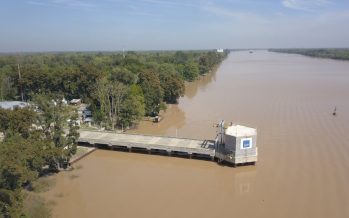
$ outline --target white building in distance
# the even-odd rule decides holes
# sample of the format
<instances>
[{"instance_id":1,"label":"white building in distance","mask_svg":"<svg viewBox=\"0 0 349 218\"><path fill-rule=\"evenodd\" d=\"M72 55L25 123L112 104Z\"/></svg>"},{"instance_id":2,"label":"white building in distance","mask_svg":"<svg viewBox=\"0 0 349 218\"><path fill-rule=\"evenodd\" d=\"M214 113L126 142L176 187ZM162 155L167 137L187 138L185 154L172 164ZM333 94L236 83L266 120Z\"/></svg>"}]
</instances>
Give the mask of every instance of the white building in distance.
<instances>
[{"instance_id":1,"label":"white building in distance","mask_svg":"<svg viewBox=\"0 0 349 218\"><path fill-rule=\"evenodd\" d=\"M8 109L12 110L16 108L22 108L29 107L30 105L30 104L26 102L16 101L0 101L0 108L4 109Z\"/></svg>"}]
</instances>

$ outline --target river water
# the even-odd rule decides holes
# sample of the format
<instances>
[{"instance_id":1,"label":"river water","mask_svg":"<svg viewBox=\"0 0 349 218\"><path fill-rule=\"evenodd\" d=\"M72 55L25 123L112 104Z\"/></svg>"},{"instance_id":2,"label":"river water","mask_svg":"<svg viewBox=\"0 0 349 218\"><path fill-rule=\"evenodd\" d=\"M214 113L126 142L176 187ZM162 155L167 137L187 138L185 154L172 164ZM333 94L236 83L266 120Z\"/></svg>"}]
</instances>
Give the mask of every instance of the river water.
<instances>
[{"instance_id":1,"label":"river water","mask_svg":"<svg viewBox=\"0 0 349 218\"><path fill-rule=\"evenodd\" d=\"M179 158L101 150L96 151L76 164L77 169L56 175L56 185L43 196L53 204L53 217L198 217L202 218L223 217L336 217L341 218L349 216L349 62L311 58L298 55L273 53L265 51L252 52L232 52L215 73L210 74L193 83L187 85L186 93L177 106L173 105L167 109L164 120L158 124L143 121L135 132L150 134L206 139L213 139L215 135L214 123L222 119L231 122L258 128L259 159L256 166L234 168L218 165L214 162ZM331 116L335 105L337 109L337 116Z\"/></svg>"}]
</instances>

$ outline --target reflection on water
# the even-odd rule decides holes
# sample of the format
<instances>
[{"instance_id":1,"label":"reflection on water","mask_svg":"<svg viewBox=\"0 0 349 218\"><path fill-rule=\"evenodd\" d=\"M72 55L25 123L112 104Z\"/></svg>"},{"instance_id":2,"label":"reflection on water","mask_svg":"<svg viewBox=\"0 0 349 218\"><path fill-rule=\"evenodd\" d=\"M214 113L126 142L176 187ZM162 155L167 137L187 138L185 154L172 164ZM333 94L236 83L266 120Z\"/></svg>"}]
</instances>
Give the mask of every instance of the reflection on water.
<instances>
[{"instance_id":1,"label":"reflection on water","mask_svg":"<svg viewBox=\"0 0 349 218\"><path fill-rule=\"evenodd\" d=\"M235 173L234 175L235 193L239 194L240 195L244 195L253 194L256 176L256 171L255 167L246 167L246 169L240 171Z\"/></svg>"},{"instance_id":2,"label":"reflection on water","mask_svg":"<svg viewBox=\"0 0 349 218\"><path fill-rule=\"evenodd\" d=\"M208 75L197 81L188 85L186 94L177 105L173 105L166 111L164 120L158 124L143 121L136 132L159 135L167 135L192 138L213 139L216 134L212 124L222 119L251 126L258 128L258 161L256 166L234 168L221 166L209 161L205 161L108 151L97 151L78 163L84 167L74 173L79 177L71 181L68 173L58 174L56 187L47 194L47 198L57 202L53 212L56 217L196 217L204 218L221 217L295 217L338 218L349 217L349 191L348 186L349 170L349 62L310 58L298 55L271 53L264 51L257 51L252 54L245 52L232 52L219 68L216 74ZM336 117L331 116L335 105L339 109ZM56 194L63 193L63 198L57 200Z\"/></svg>"},{"instance_id":3,"label":"reflection on water","mask_svg":"<svg viewBox=\"0 0 349 218\"><path fill-rule=\"evenodd\" d=\"M179 129L181 129L186 123L186 119L184 111L179 107L175 104L171 104L173 105L168 105L168 109L164 112L159 113L163 118L160 123L155 123L151 121L141 121L137 129L133 129L126 132L130 133L137 133L155 135L160 135L173 136L180 137L180 133Z\"/></svg>"},{"instance_id":4,"label":"reflection on water","mask_svg":"<svg viewBox=\"0 0 349 218\"><path fill-rule=\"evenodd\" d=\"M128 131L130 133L136 133L158 135L162 135L179 137L202 138L194 135L190 133L192 135L188 135L187 131L182 128L190 125L197 129L201 128L200 125L203 120L193 120L191 116L187 117L185 112L185 108L182 108L182 105L188 104L182 101L191 101L191 99L195 97L198 91L205 92L207 85L215 81L216 79L216 71L201 77L196 81L186 84L186 89L185 96L179 100L179 104L174 104L168 105L166 112L162 111L161 114L164 118L160 123L154 123L150 121L141 121L137 129L133 129ZM216 119L212 119L208 118L211 126L212 133L215 133L213 126L217 121Z\"/></svg>"},{"instance_id":5,"label":"reflection on water","mask_svg":"<svg viewBox=\"0 0 349 218\"><path fill-rule=\"evenodd\" d=\"M185 96L190 99L191 99L197 94L198 90L203 91L205 91L206 86L213 81L217 80L216 79L216 71L214 71L204 76L200 77L200 79L196 81L190 83L186 85L186 89Z\"/></svg>"}]
</instances>

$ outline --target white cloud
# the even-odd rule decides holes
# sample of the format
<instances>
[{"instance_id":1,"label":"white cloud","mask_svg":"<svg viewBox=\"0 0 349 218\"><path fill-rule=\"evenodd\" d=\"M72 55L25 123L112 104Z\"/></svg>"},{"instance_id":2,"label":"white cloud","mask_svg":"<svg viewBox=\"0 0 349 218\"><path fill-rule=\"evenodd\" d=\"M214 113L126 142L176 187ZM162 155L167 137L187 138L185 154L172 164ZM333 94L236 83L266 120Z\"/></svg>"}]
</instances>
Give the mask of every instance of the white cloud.
<instances>
[{"instance_id":1,"label":"white cloud","mask_svg":"<svg viewBox=\"0 0 349 218\"><path fill-rule=\"evenodd\" d=\"M298 10L311 11L315 9L316 8L324 6L330 3L330 0L283 0L282 2L283 6L289 8Z\"/></svg>"}]
</instances>

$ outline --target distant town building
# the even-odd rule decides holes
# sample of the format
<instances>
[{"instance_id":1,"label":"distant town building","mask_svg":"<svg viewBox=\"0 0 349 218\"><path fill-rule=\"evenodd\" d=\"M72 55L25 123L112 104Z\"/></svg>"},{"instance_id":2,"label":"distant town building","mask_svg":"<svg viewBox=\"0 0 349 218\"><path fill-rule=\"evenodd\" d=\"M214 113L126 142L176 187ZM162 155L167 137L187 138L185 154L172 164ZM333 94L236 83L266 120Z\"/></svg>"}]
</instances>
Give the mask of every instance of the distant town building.
<instances>
[{"instance_id":1,"label":"distant town building","mask_svg":"<svg viewBox=\"0 0 349 218\"><path fill-rule=\"evenodd\" d=\"M92 111L87 109L84 109L82 112L82 113L85 118L88 117L92 117Z\"/></svg>"},{"instance_id":2,"label":"distant town building","mask_svg":"<svg viewBox=\"0 0 349 218\"><path fill-rule=\"evenodd\" d=\"M0 132L0 141L1 143L4 139L4 133L2 132Z\"/></svg>"},{"instance_id":3,"label":"distant town building","mask_svg":"<svg viewBox=\"0 0 349 218\"><path fill-rule=\"evenodd\" d=\"M72 99L70 102L70 104L77 105L81 104L81 99Z\"/></svg>"},{"instance_id":4,"label":"distant town building","mask_svg":"<svg viewBox=\"0 0 349 218\"><path fill-rule=\"evenodd\" d=\"M94 121L92 115L92 111L91 111L87 109L86 109L82 111L82 120L83 122L88 124L90 127L91 125Z\"/></svg>"},{"instance_id":5,"label":"distant town building","mask_svg":"<svg viewBox=\"0 0 349 218\"><path fill-rule=\"evenodd\" d=\"M90 127L94 121L95 120L91 117L86 117L83 121L84 123L89 125Z\"/></svg>"},{"instance_id":6,"label":"distant town building","mask_svg":"<svg viewBox=\"0 0 349 218\"><path fill-rule=\"evenodd\" d=\"M220 48L218 50L217 48L217 53L223 53L224 51L224 49Z\"/></svg>"},{"instance_id":7,"label":"distant town building","mask_svg":"<svg viewBox=\"0 0 349 218\"><path fill-rule=\"evenodd\" d=\"M26 102L16 101L0 101L0 108L4 109L8 109L12 110L16 108L22 108L29 107L30 105L30 104Z\"/></svg>"}]
</instances>

